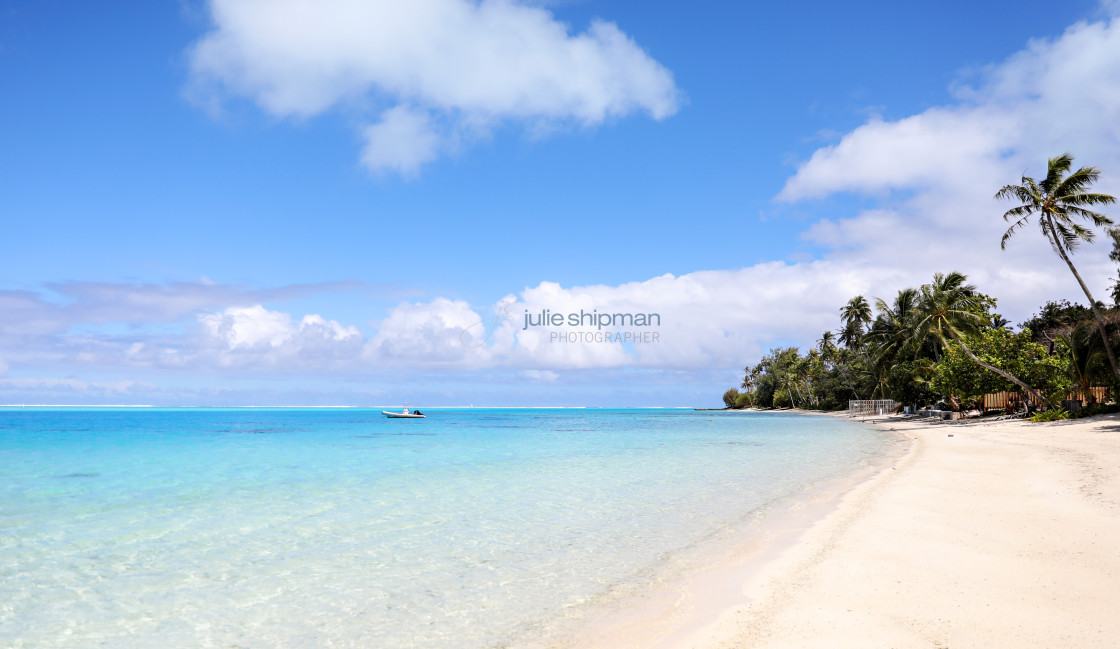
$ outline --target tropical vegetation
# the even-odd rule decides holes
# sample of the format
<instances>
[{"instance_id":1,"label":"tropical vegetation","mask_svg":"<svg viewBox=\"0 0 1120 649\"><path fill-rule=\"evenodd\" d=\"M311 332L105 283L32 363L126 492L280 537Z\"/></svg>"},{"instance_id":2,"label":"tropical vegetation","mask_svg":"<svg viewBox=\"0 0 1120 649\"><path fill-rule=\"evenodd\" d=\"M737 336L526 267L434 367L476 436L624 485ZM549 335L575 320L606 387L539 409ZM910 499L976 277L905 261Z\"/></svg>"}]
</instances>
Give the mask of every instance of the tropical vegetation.
<instances>
[{"instance_id":1,"label":"tropical vegetation","mask_svg":"<svg viewBox=\"0 0 1120 649\"><path fill-rule=\"evenodd\" d=\"M1071 394L1089 403L1086 412L1101 412L1110 407L1095 402L1101 386L1109 388L1109 394L1120 394L1120 374L1116 349L1120 341L1120 229L1112 229L1112 219L1089 208L1114 203L1115 197L1089 191L1101 174L1095 167L1082 167L1071 173L1073 156L1065 154L1049 159L1046 176L1040 181L1023 175L1019 184L1002 187L995 197L1020 203L1002 215L1011 224L1001 239L1001 248L1021 229L1034 220L1055 253L1064 261L1089 301L1087 306L1065 300L1048 301L1016 330L996 311L997 299L982 292L958 271L936 272L928 283L901 290L889 301L856 294L839 308L838 328L823 332L812 348L775 347L745 369L741 384L723 395L725 407L788 407L829 410L847 408L849 400L890 399L905 405L984 411L984 395L1002 392L1014 394L1011 404L1054 413L1047 417L1076 416L1062 408ZM1110 258L1118 265L1109 306L1095 300L1071 258L1081 244L1094 242L1094 227L1105 227L1113 246Z\"/></svg>"}]
</instances>

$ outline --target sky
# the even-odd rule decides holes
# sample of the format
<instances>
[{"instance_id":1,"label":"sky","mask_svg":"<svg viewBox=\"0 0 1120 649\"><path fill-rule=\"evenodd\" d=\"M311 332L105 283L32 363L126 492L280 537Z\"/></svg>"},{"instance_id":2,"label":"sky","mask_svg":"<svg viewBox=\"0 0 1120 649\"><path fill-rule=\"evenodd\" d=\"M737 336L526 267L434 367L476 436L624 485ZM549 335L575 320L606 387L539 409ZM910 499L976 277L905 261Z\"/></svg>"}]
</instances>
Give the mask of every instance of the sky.
<instances>
[{"instance_id":1,"label":"sky","mask_svg":"<svg viewBox=\"0 0 1120 649\"><path fill-rule=\"evenodd\" d=\"M1045 174L1046 158L1067 151L1103 172L1099 190L1120 194L1120 4L1109 2L716 2L240 0L81 3L13 0L0 5L0 208L5 244L0 263L0 403L243 405L716 406L750 363L776 344L805 347L839 324L838 309L854 294L885 298L949 269L965 272L1013 323L1027 319L1046 299L1085 300L1071 274L1034 229L1021 232L1000 252L1004 205L992 199L1000 186ZM657 326L527 326L524 314L658 314ZM1074 260L1100 300L1117 272L1100 242L1080 249ZM643 340L562 342L553 335L585 330L636 334Z\"/></svg>"}]
</instances>

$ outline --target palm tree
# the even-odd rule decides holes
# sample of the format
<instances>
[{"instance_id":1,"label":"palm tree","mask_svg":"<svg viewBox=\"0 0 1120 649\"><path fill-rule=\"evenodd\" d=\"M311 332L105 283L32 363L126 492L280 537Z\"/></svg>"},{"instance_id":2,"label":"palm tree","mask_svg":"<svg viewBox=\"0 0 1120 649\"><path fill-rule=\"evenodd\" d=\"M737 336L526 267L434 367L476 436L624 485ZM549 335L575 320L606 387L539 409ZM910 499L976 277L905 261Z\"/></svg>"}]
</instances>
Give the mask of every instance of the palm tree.
<instances>
[{"instance_id":1,"label":"palm tree","mask_svg":"<svg viewBox=\"0 0 1120 649\"><path fill-rule=\"evenodd\" d=\"M1004 329L1012 332L1011 321L997 313L992 315L991 322L991 327L995 329Z\"/></svg>"},{"instance_id":2,"label":"palm tree","mask_svg":"<svg viewBox=\"0 0 1120 649\"><path fill-rule=\"evenodd\" d=\"M1120 265L1120 229L1114 228L1109 228L1107 232L1113 242L1113 246L1109 256L1110 260ZM1120 306L1120 269L1118 269L1118 277L1113 282L1110 288L1110 294L1113 300L1114 306Z\"/></svg>"},{"instance_id":3,"label":"palm tree","mask_svg":"<svg viewBox=\"0 0 1120 649\"><path fill-rule=\"evenodd\" d=\"M982 361L970 350L964 341L964 336L978 331L990 324L988 319L977 312L982 312L983 302L974 285L967 284L967 277L955 270L947 274L935 273L932 283L921 286L917 309L917 320L914 327L915 345L919 347L931 338L945 346L949 340L955 341L974 362L1014 383L1033 396L1040 403L1047 403L1041 394L1019 379L1005 371Z\"/></svg>"},{"instance_id":4,"label":"palm tree","mask_svg":"<svg viewBox=\"0 0 1120 649\"><path fill-rule=\"evenodd\" d=\"M1068 334L1064 334L1059 336L1065 343L1068 349L1068 372L1082 394L1087 400L1091 399L1092 393L1091 388L1102 372L1107 373L1107 364L1100 339L1094 335L1093 328L1089 323L1085 322L1077 326Z\"/></svg>"},{"instance_id":5,"label":"palm tree","mask_svg":"<svg viewBox=\"0 0 1120 649\"><path fill-rule=\"evenodd\" d=\"M857 295L849 300L847 304L840 309L844 326L841 332L841 338L847 347L857 347L861 345L865 326L872 321L872 313L870 303L861 295Z\"/></svg>"},{"instance_id":6,"label":"palm tree","mask_svg":"<svg viewBox=\"0 0 1120 649\"><path fill-rule=\"evenodd\" d=\"M885 396L888 381L894 368L904 357L913 355L910 345L911 336L916 312L918 294L915 289L908 288L899 291L893 303L889 305L880 298L875 298L877 315L866 335L870 364L876 375L877 386L881 394Z\"/></svg>"},{"instance_id":7,"label":"palm tree","mask_svg":"<svg viewBox=\"0 0 1120 649\"><path fill-rule=\"evenodd\" d=\"M1040 182L1026 176L1021 177L1021 185L1006 185L995 195L996 199L1018 200L1022 204L1007 211L1003 216L1005 221L1015 220L1002 237L1000 249L1005 249L1007 242L1016 231L1026 225L1036 213L1043 234L1057 254L1065 261L1087 297L1095 318L1113 374L1120 380L1120 372L1115 353L1108 339L1103 318L1097 303L1070 258L1081 241L1092 242L1095 236L1093 231L1077 223L1076 219L1088 220L1096 227L1113 225L1111 219L1087 207L1115 203L1115 196L1085 191L1100 178L1100 171L1094 167L1082 167L1067 176L1073 160L1072 155L1066 153L1048 160L1047 176Z\"/></svg>"},{"instance_id":8,"label":"palm tree","mask_svg":"<svg viewBox=\"0 0 1120 649\"><path fill-rule=\"evenodd\" d=\"M822 359L826 362L831 362L836 352L835 335L832 331L825 331L817 342L817 348L821 355Z\"/></svg>"},{"instance_id":9,"label":"palm tree","mask_svg":"<svg viewBox=\"0 0 1120 649\"><path fill-rule=\"evenodd\" d=\"M888 305L884 300L876 297L876 307L878 315L867 336L876 348L875 364L892 364L897 357L909 350L908 345L918 303L918 291L912 288L907 288L899 291L892 305Z\"/></svg>"}]
</instances>

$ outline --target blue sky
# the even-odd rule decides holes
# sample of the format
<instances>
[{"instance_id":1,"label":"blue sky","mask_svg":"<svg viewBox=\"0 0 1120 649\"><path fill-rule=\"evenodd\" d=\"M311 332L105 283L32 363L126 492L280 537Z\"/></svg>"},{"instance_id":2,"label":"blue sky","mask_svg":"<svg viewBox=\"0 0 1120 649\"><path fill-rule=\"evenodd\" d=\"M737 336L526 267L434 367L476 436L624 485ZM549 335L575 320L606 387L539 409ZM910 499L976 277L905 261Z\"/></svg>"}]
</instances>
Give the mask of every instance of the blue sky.
<instances>
[{"instance_id":1,"label":"blue sky","mask_svg":"<svg viewBox=\"0 0 1120 649\"><path fill-rule=\"evenodd\" d=\"M263 12L252 1L224 0L212 4L12 2L0 9L0 175L0 213L8 240L0 274L0 403L472 403L500 405L714 405L745 364L771 344L810 344L852 293L886 296L950 266L970 273L1017 320L1050 297L1077 297L1077 287L1040 243L1025 237L1016 250L999 254L1000 206L989 199L999 185L1041 172L1045 157L1069 149L1091 165L1120 170L1115 140L1117 52L1111 5L1077 0L1064 3L769 3L565 2L525 4L427 0L384 12L376 2L282 3L287 9ZM491 315L502 299L523 309L595 307L663 312L668 325L658 347L567 349L518 338L514 329L466 350L454 332ZM1109 269L1103 245L1080 254L1102 295ZM1061 62L1084 55L1097 63L1062 71ZM293 18L309 6L319 13L305 23Z\"/></svg>"}]
</instances>

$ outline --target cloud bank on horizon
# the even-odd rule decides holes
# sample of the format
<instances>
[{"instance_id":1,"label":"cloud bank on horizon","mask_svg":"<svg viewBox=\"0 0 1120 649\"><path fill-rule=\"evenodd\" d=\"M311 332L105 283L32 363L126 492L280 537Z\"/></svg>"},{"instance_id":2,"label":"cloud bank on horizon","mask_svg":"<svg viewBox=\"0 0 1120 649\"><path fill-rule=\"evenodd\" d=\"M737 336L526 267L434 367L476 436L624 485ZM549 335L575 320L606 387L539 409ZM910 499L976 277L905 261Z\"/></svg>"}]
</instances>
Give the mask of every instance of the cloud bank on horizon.
<instances>
[{"instance_id":1,"label":"cloud bank on horizon","mask_svg":"<svg viewBox=\"0 0 1120 649\"><path fill-rule=\"evenodd\" d=\"M592 126L639 111L659 120L676 113L680 97L671 74L612 22L596 20L583 33L573 34L546 9L502 0L412 0L405 2L346 0L212 0L209 6L213 27L190 51L191 95L211 107L229 96L248 98L274 117L308 119L334 109L352 111L363 121L361 162L371 170L416 175L421 166L483 137L502 124L515 123L539 132L566 124Z\"/></svg>"},{"instance_id":2,"label":"cloud bank on horizon","mask_svg":"<svg viewBox=\"0 0 1120 649\"><path fill-rule=\"evenodd\" d=\"M1005 208L992 198L999 186L1044 173L1045 158L1068 150L1106 172L1099 190L1120 194L1120 20L1110 18L1074 24L1058 38L1038 41L953 88L956 101L895 120L874 117L803 161L776 197L777 204L808 204L843 193L865 197L870 209L809 222L801 236L825 252L815 261L770 261L744 268L666 275L615 286L561 286L546 280L477 306L452 297L403 302L374 323L340 322L315 313L291 314L274 306L296 293L335 289L328 287L258 291L206 283L157 286L75 284L52 287L67 304L28 291L0 291L0 386L32 389L40 379L8 378L22 367L150 368L171 371L215 369L248 375L265 373L476 372L503 371L526 381L552 384L573 372L632 370L724 373L731 382L740 367L773 344L808 344L838 323L838 307L857 292L889 299L897 289L926 282L934 271L958 269L999 300L1002 314L1021 320L1047 298L1083 298L1069 273L1039 236L1021 236L999 251ZM503 3L428 0L394 11L362 5L363 21L339 19L354 7L340 0L310 22L305 34L287 34L284 27L309 6L300 2L266 3L220 0L213 4L216 27L193 51L194 73L283 117L309 117L374 94L391 104L367 130L366 165L412 173L474 128L485 130L502 121L574 121L591 124L640 109L659 119L676 110L676 92L670 75L609 22L573 37L544 10ZM523 329L522 313L543 310L660 313L659 344L553 344L541 330ZM444 55L482 65L528 39L538 56L479 89L441 68ZM1100 298L1115 270L1103 245L1085 247L1075 259ZM134 384L82 383L98 394L128 394ZM90 334L89 324L128 323L128 333ZM392 47L367 42L366 23L383 30ZM384 56L406 68L385 65ZM568 78L566 64L580 72Z\"/></svg>"}]
</instances>

